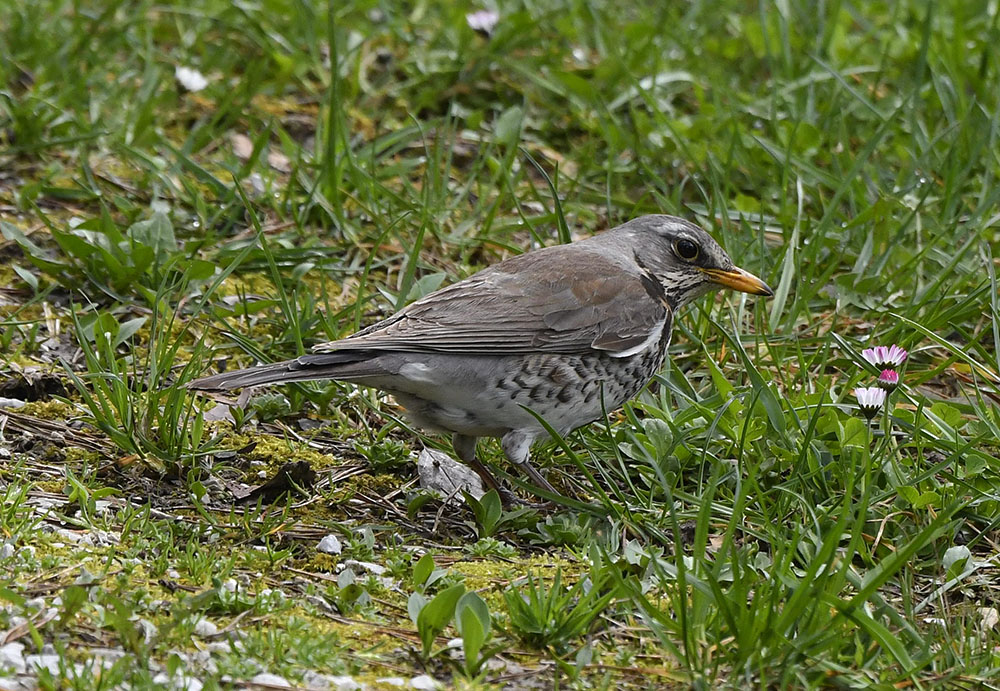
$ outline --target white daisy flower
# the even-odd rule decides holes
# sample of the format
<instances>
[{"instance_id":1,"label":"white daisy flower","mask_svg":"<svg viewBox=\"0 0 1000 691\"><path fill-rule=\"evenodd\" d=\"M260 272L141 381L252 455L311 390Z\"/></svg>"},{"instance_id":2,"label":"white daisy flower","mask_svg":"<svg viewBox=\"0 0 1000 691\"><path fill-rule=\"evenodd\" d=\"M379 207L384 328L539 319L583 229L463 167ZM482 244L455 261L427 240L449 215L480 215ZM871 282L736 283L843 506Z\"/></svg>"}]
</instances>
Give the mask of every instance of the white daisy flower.
<instances>
[{"instance_id":1,"label":"white daisy flower","mask_svg":"<svg viewBox=\"0 0 1000 691\"><path fill-rule=\"evenodd\" d=\"M885 401L887 395L886 391L876 386L874 387L864 387L856 388L853 392L857 400L862 413L870 420L878 413Z\"/></svg>"},{"instance_id":2,"label":"white daisy flower","mask_svg":"<svg viewBox=\"0 0 1000 691\"><path fill-rule=\"evenodd\" d=\"M206 77L196 69L180 66L175 67L175 78L186 91L195 92L202 90L208 85L208 81Z\"/></svg>"},{"instance_id":3,"label":"white daisy flower","mask_svg":"<svg viewBox=\"0 0 1000 691\"><path fill-rule=\"evenodd\" d=\"M499 13L489 10L480 10L475 12L467 13L466 18L467 23L470 28L487 36L491 35L500 18Z\"/></svg>"}]
</instances>

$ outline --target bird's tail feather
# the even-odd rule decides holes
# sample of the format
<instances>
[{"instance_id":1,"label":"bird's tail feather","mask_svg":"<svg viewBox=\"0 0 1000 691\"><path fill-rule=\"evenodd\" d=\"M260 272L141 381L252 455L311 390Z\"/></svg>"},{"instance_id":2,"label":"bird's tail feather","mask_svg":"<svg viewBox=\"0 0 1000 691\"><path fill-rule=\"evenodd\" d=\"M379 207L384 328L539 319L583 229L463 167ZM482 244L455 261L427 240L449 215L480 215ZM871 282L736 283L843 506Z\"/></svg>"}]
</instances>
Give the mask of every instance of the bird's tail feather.
<instances>
[{"instance_id":1,"label":"bird's tail feather","mask_svg":"<svg viewBox=\"0 0 1000 691\"><path fill-rule=\"evenodd\" d=\"M309 354L294 359L227 372L197 379L186 383L186 388L203 391L220 391L276 383L287 383L323 379L337 379L348 380L385 373L376 365L368 366L364 365L371 357L372 353L363 351L339 351L341 352Z\"/></svg>"}]
</instances>

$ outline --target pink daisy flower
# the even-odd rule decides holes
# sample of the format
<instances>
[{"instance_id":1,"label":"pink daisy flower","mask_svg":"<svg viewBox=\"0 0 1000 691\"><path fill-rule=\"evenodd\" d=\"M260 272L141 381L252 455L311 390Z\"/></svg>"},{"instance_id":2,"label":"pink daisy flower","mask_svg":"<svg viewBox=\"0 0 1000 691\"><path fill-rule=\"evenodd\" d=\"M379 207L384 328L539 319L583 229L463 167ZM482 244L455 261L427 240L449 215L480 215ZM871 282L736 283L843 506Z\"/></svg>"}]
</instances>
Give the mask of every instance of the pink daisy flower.
<instances>
[{"instance_id":1,"label":"pink daisy flower","mask_svg":"<svg viewBox=\"0 0 1000 691\"><path fill-rule=\"evenodd\" d=\"M908 352L894 343L892 346L877 346L862 350L862 357L873 366L881 368L887 366L895 368L900 366L908 357Z\"/></svg>"},{"instance_id":2,"label":"pink daisy flower","mask_svg":"<svg viewBox=\"0 0 1000 691\"><path fill-rule=\"evenodd\" d=\"M898 387L899 383L899 375L895 370L889 369L883 369L877 381L879 387L888 393L890 393Z\"/></svg>"}]
</instances>

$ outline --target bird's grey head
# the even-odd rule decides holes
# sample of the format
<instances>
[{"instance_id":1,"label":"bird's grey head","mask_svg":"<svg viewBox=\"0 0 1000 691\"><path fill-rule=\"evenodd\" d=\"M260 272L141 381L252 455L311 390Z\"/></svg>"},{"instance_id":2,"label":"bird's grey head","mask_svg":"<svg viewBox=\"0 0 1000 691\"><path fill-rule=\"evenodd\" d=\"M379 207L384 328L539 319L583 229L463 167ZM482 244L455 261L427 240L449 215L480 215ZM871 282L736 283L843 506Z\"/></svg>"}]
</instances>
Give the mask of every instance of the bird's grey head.
<instances>
[{"instance_id":1,"label":"bird's grey head","mask_svg":"<svg viewBox=\"0 0 1000 691\"><path fill-rule=\"evenodd\" d=\"M770 296L774 293L761 279L737 267L722 247L703 229L683 219L667 215L649 215L637 218L619 227L616 231L628 234L635 241L630 243L634 261L642 272L648 291L664 299L675 309L687 304L698 297L721 287L758 295Z\"/></svg>"}]
</instances>

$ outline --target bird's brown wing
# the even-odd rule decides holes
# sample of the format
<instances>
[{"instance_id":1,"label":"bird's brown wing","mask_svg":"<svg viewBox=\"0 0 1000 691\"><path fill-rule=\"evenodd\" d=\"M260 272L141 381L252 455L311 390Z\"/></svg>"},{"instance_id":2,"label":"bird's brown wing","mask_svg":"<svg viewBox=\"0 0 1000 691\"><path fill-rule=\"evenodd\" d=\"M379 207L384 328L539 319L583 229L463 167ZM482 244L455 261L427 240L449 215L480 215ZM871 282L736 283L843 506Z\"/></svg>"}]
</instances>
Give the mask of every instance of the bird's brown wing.
<instances>
[{"instance_id":1,"label":"bird's brown wing","mask_svg":"<svg viewBox=\"0 0 1000 691\"><path fill-rule=\"evenodd\" d=\"M670 309L654 279L601 254L567 246L559 246L511 258L425 297L392 316L345 339L317 346L319 352L365 349L417 352L449 352L473 354L503 354L546 352L570 354L597 351L621 354L656 341L664 328L669 328Z\"/></svg>"}]
</instances>

